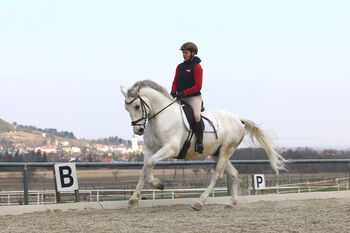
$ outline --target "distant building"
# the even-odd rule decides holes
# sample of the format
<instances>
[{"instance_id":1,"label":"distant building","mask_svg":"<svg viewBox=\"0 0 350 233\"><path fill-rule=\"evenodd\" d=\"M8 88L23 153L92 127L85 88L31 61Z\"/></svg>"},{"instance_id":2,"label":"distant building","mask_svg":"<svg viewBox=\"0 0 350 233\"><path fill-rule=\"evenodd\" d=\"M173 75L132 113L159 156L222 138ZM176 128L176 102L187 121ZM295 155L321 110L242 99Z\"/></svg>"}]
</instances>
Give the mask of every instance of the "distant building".
<instances>
[{"instance_id":1,"label":"distant building","mask_svg":"<svg viewBox=\"0 0 350 233\"><path fill-rule=\"evenodd\" d=\"M36 151L40 149L41 153L57 153L57 148L53 146L49 146L47 145L42 147L36 148Z\"/></svg>"},{"instance_id":2,"label":"distant building","mask_svg":"<svg viewBox=\"0 0 350 233\"><path fill-rule=\"evenodd\" d=\"M103 144L95 144L95 147L97 151L102 152L108 152L109 151L109 147L107 145Z\"/></svg>"},{"instance_id":3,"label":"distant building","mask_svg":"<svg viewBox=\"0 0 350 233\"><path fill-rule=\"evenodd\" d=\"M72 147L68 146L64 146L60 148L62 149L62 151L69 153L72 151Z\"/></svg>"},{"instance_id":4,"label":"distant building","mask_svg":"<svg viewBox=\"0 0 350 233\"><path fill-rule=\"evenodd\" d=\"M71 150L72 153L81 153L81 149L78 147L72 147Z\"/></svg>"},{"instance_id":5,"label":"distant building","mask_svg":"<svg viewBox=\"0 0 350 233\"><path fill-rule=\"evenodd\" d=\"M137 136L135 135L133 135L132 142L132 150L134 151L138 151L138 145Z\"/></svg>"},{"instance_id":6,"label":"distant building","mask_svg":"<svg viewBox=\"0 0 350 233\"><path fill-rule=\"evenodd\" d=\"M113 158L102 158L101 160L104 162L114 162Z\"/></svg>"},{"instance_id":7,"label":"distant building","mask_svg":"<svg viewBox=\"0 0 350 233\"><path fill-rule=\"evenodd\" d=\"M69 141L61 141L60 144L64 146L69 146Z\"/></svg>"}]
</instances>

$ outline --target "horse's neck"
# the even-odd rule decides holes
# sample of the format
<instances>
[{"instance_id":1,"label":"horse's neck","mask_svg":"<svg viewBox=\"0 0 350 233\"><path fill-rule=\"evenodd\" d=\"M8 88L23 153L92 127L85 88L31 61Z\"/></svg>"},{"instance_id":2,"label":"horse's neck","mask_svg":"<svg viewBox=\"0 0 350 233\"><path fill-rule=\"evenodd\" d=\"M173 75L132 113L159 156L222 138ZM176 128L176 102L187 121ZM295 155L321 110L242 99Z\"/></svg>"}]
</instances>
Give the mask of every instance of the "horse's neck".
<instances>
[{"instance_id":1,"label":"horse's neck","mask_svg":"<svg viewBox=\"0 0 350 233\"><path fill-rule=\"evenodd\" d=\"M150 117L162 110L165 107L169 105L172 101L161 93L153 89L149 88L144 88L141 94L145 96L148 99L151 110L151 114ZM174 111L176 107L179 108L177 102L176 102L170 106L162 112L153 120L149 123L156 121L159 119L164 118L161 116L165 116Z\"/></svg>"}]
</instances>

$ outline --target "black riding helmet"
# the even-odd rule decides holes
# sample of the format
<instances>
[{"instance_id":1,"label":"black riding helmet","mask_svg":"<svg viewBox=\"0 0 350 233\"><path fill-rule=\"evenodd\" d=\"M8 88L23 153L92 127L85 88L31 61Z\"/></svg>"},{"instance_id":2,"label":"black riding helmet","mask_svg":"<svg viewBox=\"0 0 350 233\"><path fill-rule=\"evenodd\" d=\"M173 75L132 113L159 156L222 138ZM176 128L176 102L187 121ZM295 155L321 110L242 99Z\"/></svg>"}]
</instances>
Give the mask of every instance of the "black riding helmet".
<instances>
[{"instance_id":1,"label":"black riding helmet","mask_svg":"<svg viewBox=\"0 0 350 233\"><path fill-rule=\"evenodd\" d=\"M198 54L198 47L192 42L188 42L184 43L181 47L180 50L188 50L195 53L195 55Z\"/></svg>"}]
</instances>

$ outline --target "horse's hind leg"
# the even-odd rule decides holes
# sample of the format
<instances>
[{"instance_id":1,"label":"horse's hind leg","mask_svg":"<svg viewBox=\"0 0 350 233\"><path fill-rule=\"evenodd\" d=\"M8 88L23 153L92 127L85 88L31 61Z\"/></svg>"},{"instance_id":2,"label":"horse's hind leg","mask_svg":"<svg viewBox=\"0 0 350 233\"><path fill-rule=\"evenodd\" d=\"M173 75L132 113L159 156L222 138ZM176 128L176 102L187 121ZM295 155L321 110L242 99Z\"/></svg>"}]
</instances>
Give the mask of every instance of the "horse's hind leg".
<instances>
[{"instance_id":1,"label":"horse's hind leg","mask_svg":"<svg viewBox=\"0 0 350 233\"><path fill-rule=\"evenodd\" d=\"M235 168L231 163L229 160L225 167L225 171L228 176L229 182L231 182L230 188L231 196L231 204L233 205L237 204L238 188L238 172ZM214 156L211 157L217 162L218 161L218 157ZM233 153L234 152L230 153L233 154Z\"/></svg>"},{"instance_id":2,"label":"horse's hind leg","mask_svg":"<svg viewBox=\"0 0 350 233\"><path fill-rule=\"evenodd\" d=\"M226 165L225 170L228 175L231 179L230 178L231 184L231 201L232 205L233 205L237 204L238 188L238 172L231 163L229 160L228 163Z\"/></svg>"},{"instance_id":3,"label":"horse's hind leg","mask_svg":"<svg viewBox=\"0 0 350 233\"><path fill-rule=\"evenodd\" d=\"M205 191L200 197L198 201L191 207L196 210L201 210L204 204L208 197L212 192L218 181L222 178L225 167L228 162L228 159L229 155L226 149L221 148L215 171L211 179L211 181L209 185ZM228 150L231 151L233 150Z\"/></svg>"}]
</instances>

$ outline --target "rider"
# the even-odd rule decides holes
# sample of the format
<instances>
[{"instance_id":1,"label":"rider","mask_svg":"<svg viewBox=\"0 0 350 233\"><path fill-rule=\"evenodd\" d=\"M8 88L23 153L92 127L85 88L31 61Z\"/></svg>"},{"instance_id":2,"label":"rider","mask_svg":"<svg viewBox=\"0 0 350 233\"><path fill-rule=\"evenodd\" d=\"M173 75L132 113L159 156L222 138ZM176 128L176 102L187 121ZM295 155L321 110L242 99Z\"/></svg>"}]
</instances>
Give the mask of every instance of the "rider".
<instances>
[{"instance_id":1,"label":"rider","mask_svg":"<svg viewBox=\"0 0 350 233\"><path fill-rule=\"evenodd\" d=\"M180 49L183 54L184 62L178 65L176 69L175 77L172 85L171 94L174 98L181 99L190 105L193 109L195 121L194 128L194 132L196 136L196 140L195 151L202 154L204 149L203 144L203 134L204 124L201 116L202 98L201 94L203 70L200 64L201 59L195 56L198 52L198 48L195 44L191 42L187 42L182 45Z\"/></svg>"}]
</instances>

